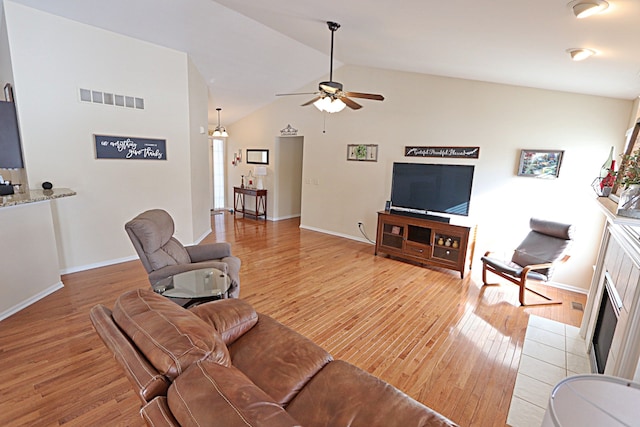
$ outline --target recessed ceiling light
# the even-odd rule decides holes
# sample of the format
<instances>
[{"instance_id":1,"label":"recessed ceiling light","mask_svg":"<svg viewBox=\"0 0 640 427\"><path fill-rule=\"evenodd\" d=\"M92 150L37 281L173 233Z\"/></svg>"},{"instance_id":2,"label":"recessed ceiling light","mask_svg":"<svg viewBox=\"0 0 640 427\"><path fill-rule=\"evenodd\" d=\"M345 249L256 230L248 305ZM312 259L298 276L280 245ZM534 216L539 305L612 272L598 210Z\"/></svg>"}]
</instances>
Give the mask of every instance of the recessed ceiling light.
<instances>
[{"instance_id":1,"label":"recessed ceiling light","mask_svg":"<svg viewBox=\"0 0 640 427\"><path fill-rule=\"evenodd\" d=\"M593 50L584 48L573 48L571 49L567 49L567 51L570 55L572 60L576 61L580 61L588 58L596 54L597 53Z\"/></svg>"},{"instance_id":2,"label":"recessed ceiling light","mask_svg":"<svg viewBox=\"0 0 640 427\"><path fill-rule=\"evenodd\" d=\"M581 19L595 14L600 13L605 10L609 7L609 3L605 0L574 0L567 5L572 8L573 12L577 18Z\"/></svg>"}]
</instances>

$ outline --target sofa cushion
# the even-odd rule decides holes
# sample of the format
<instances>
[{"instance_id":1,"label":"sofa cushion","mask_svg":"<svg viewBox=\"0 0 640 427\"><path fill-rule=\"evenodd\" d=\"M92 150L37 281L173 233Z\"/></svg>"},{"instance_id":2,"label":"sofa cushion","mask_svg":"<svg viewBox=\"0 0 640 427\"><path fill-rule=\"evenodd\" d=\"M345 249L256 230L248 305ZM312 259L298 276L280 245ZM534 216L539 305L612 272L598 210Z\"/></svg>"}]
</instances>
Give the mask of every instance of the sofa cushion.
<instances>
[{"instance_id":1,"label":"sofa cushion","mask_svg":"<svg viewBox=\"0 0 640 427\"><path fill-rule=\"evenodd\" d=\"M374 426L387 427L434 426L440 427L457 425L451 421L411 398L391 385L344 361L334 361L325 366L291 402L286 411L306 427L370 427Z\"/></svg>"},{"instance_id":2,"label":"sofa cushion","mask_svg":"<svg viewBox=\"0 0 640 427\"><path fill-rule=\"evenodd\" d=\"M325 364L332 360L331 355L307 338L297 333L264 314L258 314L258 323L229 346L233 365L244 373L259 387L271 396L278 404L285 406Z\"/></svg>"},{"instance_id":3,"label":"sofa cushion","mask_svg":"<svg viewBox=\"0 0 640 427\"><path fill-rule=\"evenodd\" d=\"M252 306L243 300L235 299L223 299L203 304L190 308L192 312L216 329L221 335L226 345L229 345L255 325L258 320L258 316Z\"/></svg>"},{"instance_id":4,"label":"sofa cushion","mask_svg":"<svg viewBox=\"0 0 640 427\"><path fill-rule=\"evenodd\" d=\"M300 425L266 393L254 384L240 371L233 367L227 367L207 361L202 361L194 364L175 380L168 391L167 402L173 416L179 423L183 427L209 425L216 425L228 427L267 426L272 427Z\"/></svg>"},{"instance_id":5,"label":"sofa cushion","mask_svg":"<svg viewBox=\"0 0 640 427\"><path fill-rule=\"evenodd\" d=\"M122 294L116 302L113 311L114 320L158 371L173 380L192 364L200 360L207 359L226 366L230 364L229 354L220 334L196 315L150 290L139 289Z\"/></svg>"}]
</instances>

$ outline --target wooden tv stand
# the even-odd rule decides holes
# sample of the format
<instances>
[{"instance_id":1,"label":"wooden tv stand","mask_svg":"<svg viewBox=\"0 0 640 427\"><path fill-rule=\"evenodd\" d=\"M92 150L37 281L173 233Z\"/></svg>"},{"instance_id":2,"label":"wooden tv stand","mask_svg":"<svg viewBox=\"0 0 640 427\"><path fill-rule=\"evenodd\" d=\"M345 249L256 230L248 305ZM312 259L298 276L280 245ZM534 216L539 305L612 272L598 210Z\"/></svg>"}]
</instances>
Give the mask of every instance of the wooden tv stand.
<instances>
[{"instance_id":1,"label":"wooden tv stand","mask_svg":"<svg viewBox=\"0 0 640 427\"><path fill-rule=\"evenodd\" d=\"M459 271L461 278L464 278L467 261L469 270L471 269L476 235L476 226L460 226L427 219L404 216L383 211L378 213L378 221L375 254L384 253L394 257L427 265L440 267Z\"/></svg>"}]
</instances>

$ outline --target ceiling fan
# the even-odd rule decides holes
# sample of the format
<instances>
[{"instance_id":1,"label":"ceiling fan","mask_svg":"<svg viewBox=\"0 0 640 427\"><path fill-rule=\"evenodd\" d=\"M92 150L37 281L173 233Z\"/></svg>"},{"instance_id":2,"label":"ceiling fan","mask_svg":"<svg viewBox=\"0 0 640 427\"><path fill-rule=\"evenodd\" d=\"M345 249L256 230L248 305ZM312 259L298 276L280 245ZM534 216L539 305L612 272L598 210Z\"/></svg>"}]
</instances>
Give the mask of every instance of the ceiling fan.
<instances>
[{"instance_id":1,"label":"ceiling fan","mask_svg":"<svg viewBox=\"0 0 640 427\"><path fill-rule=\"evenodd\" d=\"M337 22L327 21L328 28L331 32L331 56L329 81L320 82L318 92L302 93L276 94L276 96L301 95L308 94L316 95L316 97L301 105L306 106L313 104L321 111L326 111L330 113L341 111L346 106L354 110L362 108L362 106L350 98L359 98L372 100L383 101L384 97L378 94L374 94L357 92L350 92L344 91L341 83L333 81L333 56L334 34L341 26Z\"/></svg>"}]
</instances>

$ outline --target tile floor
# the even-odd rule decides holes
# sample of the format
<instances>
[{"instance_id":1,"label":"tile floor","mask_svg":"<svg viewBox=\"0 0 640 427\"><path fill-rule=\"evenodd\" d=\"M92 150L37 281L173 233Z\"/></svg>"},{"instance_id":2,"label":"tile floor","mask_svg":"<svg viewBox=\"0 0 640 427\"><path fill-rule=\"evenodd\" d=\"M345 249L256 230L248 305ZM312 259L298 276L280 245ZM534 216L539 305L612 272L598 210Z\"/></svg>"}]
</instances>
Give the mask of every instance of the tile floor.
<instances>
[{"instance_id":1,"label":"tile floor","mask_svg":"<svg viewBox=\"0 0 640 427\"><path fill-rule=\"evenodd\" d=\"M540 427L547 407L549 397L555 385L561 380L569 376L580 374L591 373L590 362L586 353L584 340L579 336L579 328L537 316L530 315L521 358L507 421L508 425L514 427Z\"/></svg>"}]
</instances>

